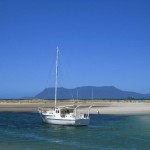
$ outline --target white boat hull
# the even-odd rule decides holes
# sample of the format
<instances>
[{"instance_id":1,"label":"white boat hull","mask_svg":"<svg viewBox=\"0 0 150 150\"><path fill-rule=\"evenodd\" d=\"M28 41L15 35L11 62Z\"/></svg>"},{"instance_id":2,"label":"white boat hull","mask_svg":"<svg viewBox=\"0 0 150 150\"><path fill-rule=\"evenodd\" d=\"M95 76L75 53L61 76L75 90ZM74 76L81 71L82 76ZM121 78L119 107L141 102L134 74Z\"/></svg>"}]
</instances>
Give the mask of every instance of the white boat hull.
<instances>
[{"instance_id":1,"label":"white boat hull","mask_svg":"<svg viewBox=\"0 0 150 150\"><path fill-rule=\"evenodd\" d=\"M42 116L43 122L51 124L60 125L65 125L80 126L87 126L89 123L90 119L89 118L83 119L74 119L76 118L72 119L58 118L59 119L54 118L50 118L47 116Z\"/></svg>"}]
</instances>

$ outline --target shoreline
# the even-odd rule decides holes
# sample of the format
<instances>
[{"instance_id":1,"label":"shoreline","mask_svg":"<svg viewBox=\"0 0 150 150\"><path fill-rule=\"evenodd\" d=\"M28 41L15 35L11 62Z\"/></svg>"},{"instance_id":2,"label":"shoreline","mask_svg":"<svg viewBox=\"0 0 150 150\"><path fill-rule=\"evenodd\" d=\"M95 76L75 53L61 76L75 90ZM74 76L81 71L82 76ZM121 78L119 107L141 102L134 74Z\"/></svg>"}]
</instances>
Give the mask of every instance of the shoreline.
<instances>
[{"instance_id":1,"label":"shoreline","mask_svg":"<svg viewBox=\"0 0 150 150\"><path fill-rule=\"evenodd\" d=\"M150 100L58 100L57 102L58 106L67 105L80 104L84 106L88 106L92 104L94 104L90 111L90 114L132 114L150 114ZM40 107L44 107L48 108L50 107L54 107L54 100L0 100L0 112L38 112L38 108ZM79 111L83 113L87 112L88 109L84 107L83 108L79 108Z\"/></svg>"}]
</instances>

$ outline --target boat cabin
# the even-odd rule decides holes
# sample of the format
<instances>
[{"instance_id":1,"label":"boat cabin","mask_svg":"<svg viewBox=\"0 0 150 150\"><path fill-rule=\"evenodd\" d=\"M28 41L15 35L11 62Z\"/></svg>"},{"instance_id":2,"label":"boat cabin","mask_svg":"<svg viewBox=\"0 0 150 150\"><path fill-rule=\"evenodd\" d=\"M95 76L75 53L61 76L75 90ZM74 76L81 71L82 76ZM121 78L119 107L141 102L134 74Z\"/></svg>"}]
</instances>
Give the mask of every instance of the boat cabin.
<instances>
[{"instance_id":1,"label":"boat cabin","mask_svg":"<svg viewBox=\"0 0 150 150\"><path fill-rule=\"evenodd\" d=\"M69 118L72 117L70 118L74 117L74 109L73 108L63 107L57 107L55 110L56 115L61 117L62 118Z\"/></svg>"},{"instance_id":2,"label":"boat cabin","mask_svg":"<svg viewBox=\"0 0 150 150\"><path fill-rule=\"evenodd\" d=\"M89 114L79 113L77 113L76 108L78 107L62 107L64 106L60 107L62 106L58 107L55 109L55 114L57 117L69 119L70 118L77 118L84 119L89 118Z\"/></svg>"}]
</instances>

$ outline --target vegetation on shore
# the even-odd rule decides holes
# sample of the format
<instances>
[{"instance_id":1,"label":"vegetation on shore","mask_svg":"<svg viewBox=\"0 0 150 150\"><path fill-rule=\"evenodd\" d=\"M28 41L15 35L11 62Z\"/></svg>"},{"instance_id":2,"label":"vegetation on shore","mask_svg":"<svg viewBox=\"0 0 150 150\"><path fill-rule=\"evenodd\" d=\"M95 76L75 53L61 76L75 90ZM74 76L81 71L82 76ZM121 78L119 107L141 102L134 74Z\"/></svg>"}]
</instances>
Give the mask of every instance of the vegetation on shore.
<instances>
[{"instance_id":1,"label":"vegetation on shore","mask_svg":"<svg viewBox=\"0 0 150 150\"><path fill-rule=\"evenodd\" d=\"M63 102L67 103L65 102L72 103L91 103L95 102L93 103L109 102L123 102L127 103L125 102L136 103L150 103L150 100L59 100L57 101L63 103ZM53 100L37 99L29 100L20 100L16 99L8 100L2 99L1 98L0 103L52 103L55 101Z\"/></svg>"}]
</instances>

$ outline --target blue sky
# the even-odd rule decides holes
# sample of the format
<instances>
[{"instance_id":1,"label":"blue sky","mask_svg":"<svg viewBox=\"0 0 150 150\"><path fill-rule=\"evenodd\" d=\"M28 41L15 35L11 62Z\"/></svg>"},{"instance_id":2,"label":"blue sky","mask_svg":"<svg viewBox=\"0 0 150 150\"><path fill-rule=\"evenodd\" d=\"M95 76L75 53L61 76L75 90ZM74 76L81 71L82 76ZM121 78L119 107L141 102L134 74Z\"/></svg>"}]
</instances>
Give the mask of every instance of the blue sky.
<instances>
[{"instance_id":1,"label":"blue sky","mask_svg":"<svg viewBox=\"0 0 150 150\"><path fill-rule=\"evenodd\" d=\"M150 93L150 71L149 67L150 63L150 1L148 0L63 0L0 0L0 98L17 98L27 96L34 96L45 88L54 86L55 68L55 50L58 45L60 53L59 56L59 86L69 88L88 85L99 86L108 86L112 85L123 90L133 91L143 93Z\"/></svg>"}]
</instances>

